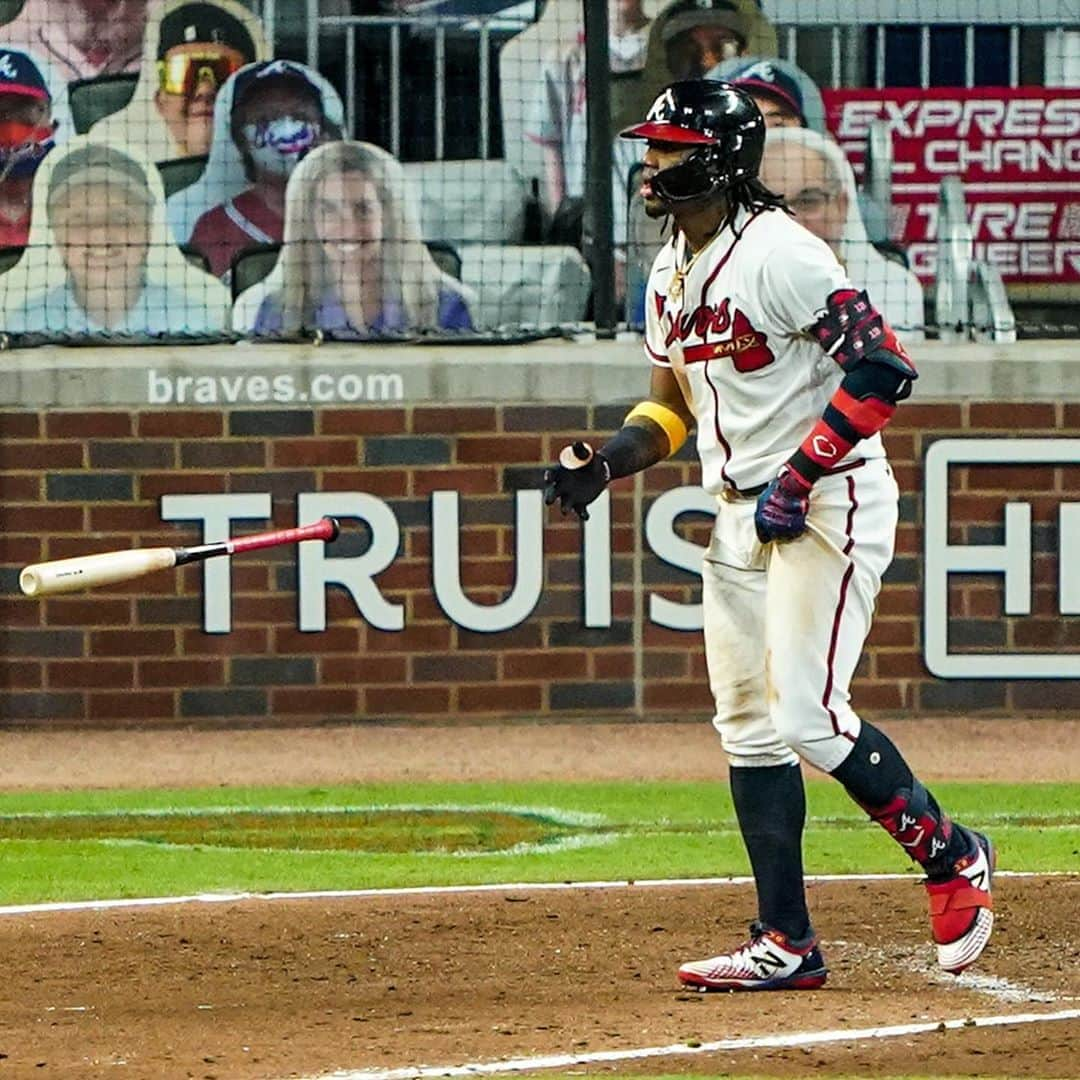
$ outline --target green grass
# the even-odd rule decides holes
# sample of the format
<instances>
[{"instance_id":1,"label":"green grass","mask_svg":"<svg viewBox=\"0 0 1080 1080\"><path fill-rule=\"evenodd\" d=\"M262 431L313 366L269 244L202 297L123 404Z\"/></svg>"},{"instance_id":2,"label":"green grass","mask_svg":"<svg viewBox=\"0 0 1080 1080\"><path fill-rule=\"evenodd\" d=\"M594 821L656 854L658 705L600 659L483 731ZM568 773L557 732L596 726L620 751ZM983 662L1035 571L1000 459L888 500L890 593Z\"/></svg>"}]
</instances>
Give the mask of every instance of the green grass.
<instances>
[{"instance_id":1,"label":"green grass","mask_svg":"<svg viewBox=\"0 0 1080 1080\"><path fill-rule=\"evenodd\" d=\"M491 784L389 784L307 788L231 788L106 792L0 793L0 837L4 873L0 878L0 903L241 891L284 891L507 882L698 877L748 872L726 785L657 783ZM1080 784L991 785L935 784L935 792L956 818L993 832L1003 869L1080 871ZM808 873L915 872L900 852L831 781L810 783L806 859ZM492 810L504 815L501 830L461 825L474 815L445 815L441 839L418 835L404 842L381 827L359 832L341 809L368 810L375 807ZM554 818L558 826L546 837L505 822L507 812L533 812ZM288 834L248 825L254 811L287 810ZM124 818L124 814L180 814L176 827L158 828L158 820ZM65 823L13 815L110 815L99 823L74 818ZM191 829L191 822L206 821L209 811L227 812L227 819ZM468 851L437 851L463 835ZM484 844L523 843L512 850L483 850ZM569 834L578 847L551 843ZM60 824L75 838L56 838ZM326 834L340 828L352 840Z\"/></svg>"}]
</instances>

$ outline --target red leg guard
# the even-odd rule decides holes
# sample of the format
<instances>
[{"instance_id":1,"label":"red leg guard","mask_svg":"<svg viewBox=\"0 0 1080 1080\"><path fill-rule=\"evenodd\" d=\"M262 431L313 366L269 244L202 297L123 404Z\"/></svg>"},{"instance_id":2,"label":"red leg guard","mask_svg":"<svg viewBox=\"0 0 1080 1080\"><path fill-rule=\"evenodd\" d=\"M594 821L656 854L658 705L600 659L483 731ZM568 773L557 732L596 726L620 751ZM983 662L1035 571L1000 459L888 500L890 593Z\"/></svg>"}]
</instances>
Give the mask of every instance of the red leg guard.
<instances>
[{"instance_id":1,"label":"red leg guard","mask_svg":"<svg viewBox=\"0 0 1080 1080\"><path fill-rule=\"evenodd\" d=\"M926 789L916 782L913 791L902 789L886 806L875 808L866 808L872 819L876 821L904 848L912 859L924 865L940 857L947 849L953 829L952 821L944 813L932 806Z\"/></svg>"}]
</instances>

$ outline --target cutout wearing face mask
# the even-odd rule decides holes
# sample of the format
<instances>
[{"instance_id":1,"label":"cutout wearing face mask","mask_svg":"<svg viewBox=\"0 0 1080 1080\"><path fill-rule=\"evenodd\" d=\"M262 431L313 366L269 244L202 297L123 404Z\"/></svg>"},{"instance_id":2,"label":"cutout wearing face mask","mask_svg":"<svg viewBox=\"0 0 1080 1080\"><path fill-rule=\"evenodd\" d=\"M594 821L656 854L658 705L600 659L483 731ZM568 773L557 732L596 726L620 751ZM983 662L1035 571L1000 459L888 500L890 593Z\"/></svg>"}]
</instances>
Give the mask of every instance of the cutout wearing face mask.
<instances>
[{"instance_id":1,"label":"cutout wearing face mask","mask_svg":"<svg viewBox=\"0 0 1080 1080\"><path fill-rule=\"evenodd\" d=\"M321 133L320 124L286 115L267 121L244 125L242 132L248 146L248 151L257 167L267 172L284 177L289 176L299 161L317 142Z\"/></svg>"},{"instance_id":2,"label":"cutout wearing face mask","mask_svg":"<svg viewBox=\"0 0 1080 1080\"><path fill-rule=\"evenodd\" d=\"M54 147L55 122L52 126L30 124L18 121L0 121L0 180L28 178L33 175L44 157Z\"/></svg>"}]
</instances>

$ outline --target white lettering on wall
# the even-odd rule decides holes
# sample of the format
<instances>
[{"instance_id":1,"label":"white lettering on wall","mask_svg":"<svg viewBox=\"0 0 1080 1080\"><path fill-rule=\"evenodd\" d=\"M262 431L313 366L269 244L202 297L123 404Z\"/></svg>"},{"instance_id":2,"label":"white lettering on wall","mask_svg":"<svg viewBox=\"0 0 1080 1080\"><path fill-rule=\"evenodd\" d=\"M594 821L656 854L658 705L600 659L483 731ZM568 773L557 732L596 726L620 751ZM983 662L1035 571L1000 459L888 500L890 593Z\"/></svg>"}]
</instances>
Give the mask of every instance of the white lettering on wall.
<instances>
[{"instance_id":1,"label":"white lettering on wall","mask_svg":"<svg viewBox=\"0 0 1080 1080\"><path fill-rule=\"evenodd\" d=\"M202 521L203 543L223 542L231 537L230 523L235 520L269 520L272 510L272 501L270 493L238 493L234 494L184 494L162 495L160 515L164 521ZM229 633L231 628L231 558L215 558L203 562L203 585L204 629L210 633Z\"/></svg>"},{"instance_id":2,"label":"white lettering on wall","mask_svg":"<svg viewBox=\"0 0 1080 1080\"><path fill-rule=\"evenodd\" d=\"M677 535L674 525L677 518L684 513L716 514L716 499L699 487L681 487L664 492L652 503L645 521L645 534L647 543L658 558L667 563L700 576L704 549ZM703 626L702 604L680 604L661 596L650 595L648 611L651 621L668 628L679 630L700 630Z\"/></svg>"},{"instance_id":3,"label":"white lettering on wall","mask_svg":"<svg viewBox=\"0 0 1080 1080\"><path fill-rule=\"evenodd\" d=\"M949 544L949 465L1080 463L1080 439L1059 438L1037 439L970 438L941 440L933 444L926 455L924 489L925 500L924 657L930 671L941 678L1080 678L1080 653L950 653L948 638L949 620L948 605L949 575L956 573L1001 574L1005 580L1005 615L1025 615L1031 613L1031 508L1029 503L1013 502L1005 504L1003 544L961 545ZM1080 611L1080 582L1075 559L1065 557L1080 539L1080 504L1066 504L1061 507L1059 609L1063 615Z\"/></svg>"},{"instance_id":4,"label":"white lettering on wall","mask_svg":"<svg viewBox=\"0 0 1080 1080\"><path fill-rule=\"evenodd\" d=\"M362 617L379 630L398 631L404 628L404 606L386 601L373 578L392 563L398 552L400 537L399 524L390 507L381 498L362 492L301 493L298 497L298 525L314 523L324 516L363 521L371 533L371 544L362 554L348 557L327 557L325 544L317 541L300 544L298 575L299 629L303 631L321 631L326 629L325 587L330 584L340 584L349 591Z\"/></svg>"},{"instance_id":5,"label":"white lettering on wall","mask_svg":"<svg viewBox=\"0 0 1080 1080\"><path fill-rule=\"evenodd\" d=\"M1066 503L1059 507L1059 613L1063 615L1080 615L1080 558L1076 557L1080 550L1080 503ZM1065 553L1070 553L1070 558L1065 558Z\"/></svg>"},{"instance_id":6,"label":"white lettering on wall","mask_svg":"<svg viewBox=\"0 0 1080 1080\"><path fill-rule=\"evenodd\" d=\"M611 546L610 491L606 489L589 507L589 518L584 524L583 531L584 625L590 628L609 628L612 622L611 585Z\"/></svg>"},{"instance_id":7,"label":"white lettering on wall","mask_svg":"<svg viewBox=\"0 0 1080 1080\"><path fill-rule=\"evenodd\" d=\"M515 551L516 579L512 591L501 603L481 606L466 597L460 579L459 494L455 491L437 491L432 494L432 566L435 597L445 613L456 624L471 630L491 633L510 629L526 619L539 601L543 585L543 501L541 491L523 490L516 493L516 518Z\"/></svg>"}]
</instances>

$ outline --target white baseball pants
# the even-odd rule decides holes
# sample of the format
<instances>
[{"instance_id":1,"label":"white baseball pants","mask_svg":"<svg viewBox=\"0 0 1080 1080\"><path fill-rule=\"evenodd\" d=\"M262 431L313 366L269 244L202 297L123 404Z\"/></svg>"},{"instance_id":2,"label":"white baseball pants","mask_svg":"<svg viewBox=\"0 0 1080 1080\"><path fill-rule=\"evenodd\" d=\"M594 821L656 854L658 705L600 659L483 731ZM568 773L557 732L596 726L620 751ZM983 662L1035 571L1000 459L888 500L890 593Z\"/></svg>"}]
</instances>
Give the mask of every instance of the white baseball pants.
<instances>
[{"instance_id":1,"label":"white baseball pants","mask_svg":"<svg viewBox=\"0 0 1080 1080\"><path fill-rule=\"evenodd\" d=\"M788 765L800 757L828 773L847 758L861 724L849 701L849 685L869 630L881 579L892 558L898 511L898 490L886 459L873 459L851 470L822 477L811 491L807 532L792 542L762 545L755 535L753 498L719 499L719 510L703 568L704 630L708 671L716 708L714 722L731 765L744 767Z\"/></svg>"}]
</instances>

